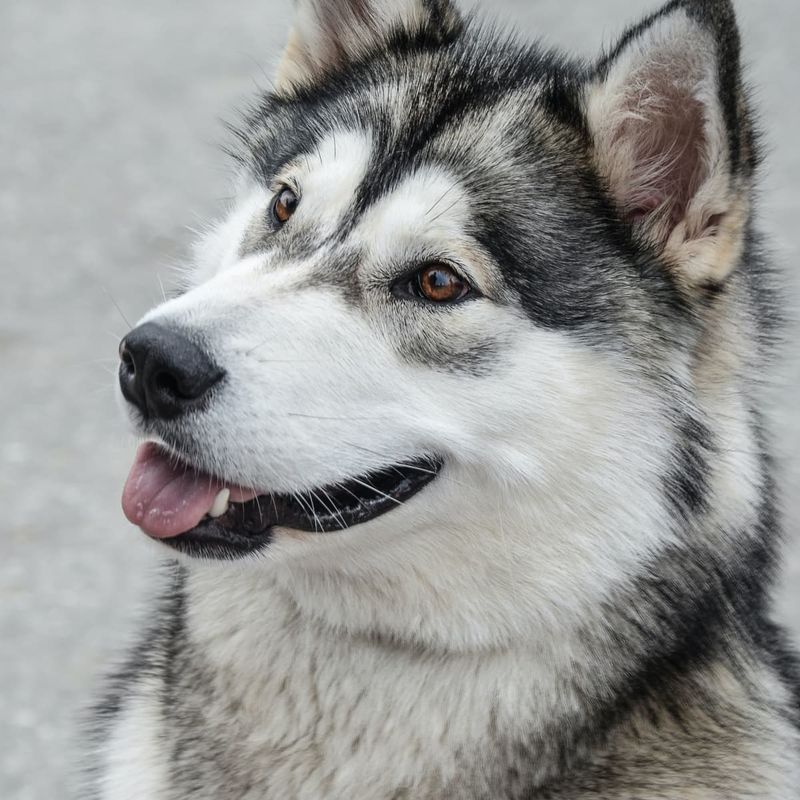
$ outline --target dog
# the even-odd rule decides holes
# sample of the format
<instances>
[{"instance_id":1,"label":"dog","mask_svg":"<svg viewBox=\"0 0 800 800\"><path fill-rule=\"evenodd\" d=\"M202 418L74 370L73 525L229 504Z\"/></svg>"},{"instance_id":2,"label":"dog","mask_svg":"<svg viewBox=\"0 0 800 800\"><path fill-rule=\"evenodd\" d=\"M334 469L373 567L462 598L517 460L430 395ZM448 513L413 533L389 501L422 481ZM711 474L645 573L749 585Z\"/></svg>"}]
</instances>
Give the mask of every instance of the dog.
<instances>
[{"instance_id":1,"label":"dog","mask_svg":"<svg viewBox=\"0 0 800 800\"><path fill-rule=\"evenodd\" d=\"M729 0L675 0L633 27L596 61L587 64L521 41L442 0L300 0L273 90L261 96L235 129L236 202L200 240L185 290L145 316L120 346L119 394L126 416L142 441L122 496L125 515L171 556L170 576L136 648L110 682L96 711L91 795L106 800L488 800L789 800L800 797L800 676L785 635L769 618L781 530L760 376L780 334L780 300L752 213L761 151L740 61L740 37Z\"/></svg>"}]
</instances>

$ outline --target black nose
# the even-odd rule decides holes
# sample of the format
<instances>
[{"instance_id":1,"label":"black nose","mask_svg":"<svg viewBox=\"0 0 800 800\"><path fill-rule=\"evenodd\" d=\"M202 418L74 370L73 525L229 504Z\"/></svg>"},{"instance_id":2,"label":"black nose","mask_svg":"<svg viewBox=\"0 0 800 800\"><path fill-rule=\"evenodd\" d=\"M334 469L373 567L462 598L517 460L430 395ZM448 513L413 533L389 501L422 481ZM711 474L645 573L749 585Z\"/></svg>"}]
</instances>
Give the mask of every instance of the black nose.
<instances>
[{"instance_id":1,"label":"black nose","mask_svg":"<svg viewBox=\"0 0 800 800\"><path fill-rule=\"evenodd\" d=\"M145 417L168 420L202 406L210 391L224 376L224 372L216 366L201 348L179 331L153 323L146 323L133 330L121 343L119 379L123 396L139 409Z\"/></svg>"}]
</instances>

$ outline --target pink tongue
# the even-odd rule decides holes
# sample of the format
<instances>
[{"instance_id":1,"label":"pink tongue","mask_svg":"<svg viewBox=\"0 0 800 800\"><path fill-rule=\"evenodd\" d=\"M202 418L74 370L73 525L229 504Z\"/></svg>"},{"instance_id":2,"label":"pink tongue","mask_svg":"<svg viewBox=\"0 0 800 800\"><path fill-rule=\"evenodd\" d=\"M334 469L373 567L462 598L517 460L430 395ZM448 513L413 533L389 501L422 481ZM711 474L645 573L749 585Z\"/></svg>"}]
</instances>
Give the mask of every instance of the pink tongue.
<instances>
[{"instance_id":1,"label":"pink tongue","mask_svg":"<svg viewBox=\"0 0 800 800\"><path fill-rule=\"evenodd\" d=\"M212 509L216 496L225 487L218 480L173 461L156 444L146 443L139 448L123 492L122 503L123 510L129 521L138 526L147 534L156 538L170 538L187 532L195 528Z\"/></svg>"}]
</instances>

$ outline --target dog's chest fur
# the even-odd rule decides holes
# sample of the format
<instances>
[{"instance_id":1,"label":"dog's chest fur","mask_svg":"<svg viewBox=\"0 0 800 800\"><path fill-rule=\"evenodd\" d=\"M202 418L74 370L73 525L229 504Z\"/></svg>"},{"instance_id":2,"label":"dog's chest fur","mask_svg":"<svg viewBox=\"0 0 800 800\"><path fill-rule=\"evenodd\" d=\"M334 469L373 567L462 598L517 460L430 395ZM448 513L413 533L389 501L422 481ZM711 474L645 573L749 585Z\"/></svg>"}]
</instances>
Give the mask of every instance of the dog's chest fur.
<instances>
[{"instance_id":1,"label":"dog's chest fur","mask_svg":"<svg viewBox=\"0 0 800 800\"><path fill-rule=\"evenodd\" d=\"M530 719L545 677L535 675L532 658L511 654L449 656L417 653L388 642L338 636L299 615L289 599L262 577L257 602L224 611L224 604L241 598L217 597L204 589L185 610L185 625L170 649L164 688L172 709L166 722L166 782L173 786L164 797L309 798L376 798L474 796L471 791L479 774L486 782L494 768L481 762L522 719Z\"/></svg>"},{"instance_id":2,"label":"dog's chest fur","mask_svg":"<svg viewBox=\"0 0 800 800\"><path fill-rule=\"evenodd\" d=\"M148 644L147 663L121 711L108 745L104 800L176 800L189 797L223 800L343 800L347 798L445 800L575 800L636 798L718 800L736 796L786 800L792 778L790 762L771 745L783 739L789 749L797 745L793 731L763 711L766 702L782 702L777 684L773 697L750 697L722 672L702 677L688 691L702 691L701 684L724 688L728 703L710 695L714 716L676 722L656 708L634 716L589 756L589 741L578 731L591 722L576 706L575 675L560 681L560 671L534 651L459 656L423 654L389 643L340 637L301 616L285 594L263 578L249 605L201 580L168 611L170 623ZM566 752L577 767L566 784L559 781ZM756 793L733 795L747 785Z\"/></svg>"}]
</instances>

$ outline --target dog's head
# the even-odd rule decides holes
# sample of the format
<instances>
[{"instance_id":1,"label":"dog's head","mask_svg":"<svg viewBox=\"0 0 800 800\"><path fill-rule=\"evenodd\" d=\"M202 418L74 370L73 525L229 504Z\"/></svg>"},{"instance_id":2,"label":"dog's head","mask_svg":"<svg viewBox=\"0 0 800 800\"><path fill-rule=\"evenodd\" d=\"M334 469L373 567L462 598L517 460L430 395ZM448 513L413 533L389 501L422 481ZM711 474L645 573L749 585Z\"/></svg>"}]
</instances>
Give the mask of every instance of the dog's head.
<instances>
[{"instance_id":1,"label":"dog's head","mask_svg":"<svg viewBox=\"0 0 800 800\"><path fill-rule=\"evenodd\" d=\"M188 291L151 312L122 343L120 381L124 404L136 430L148 440L137 457L123 500L128 518L178 551L210 560L258 556L259 567L289 574L300 601L347 624L464 645L502 642L579 606L600 605L614 587L681 538L696 519L732 497L730 515L751 507L754 464L711 455L718 435L711 409L722 402L731 445L748 438L747 411L733 399L750 339L743 295L753 144L739 72L738 35L728 0L677 1L626 34L618 46L593 65L577 64L509 39L463 17L445 0L301 0L274 92L262 97L238 133L238 198L229 215L200 241Z\"/></svg>"}]
</instances>

